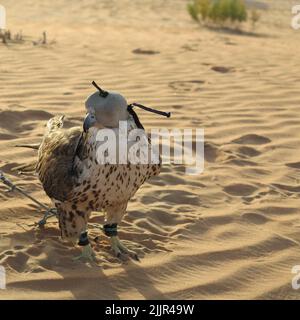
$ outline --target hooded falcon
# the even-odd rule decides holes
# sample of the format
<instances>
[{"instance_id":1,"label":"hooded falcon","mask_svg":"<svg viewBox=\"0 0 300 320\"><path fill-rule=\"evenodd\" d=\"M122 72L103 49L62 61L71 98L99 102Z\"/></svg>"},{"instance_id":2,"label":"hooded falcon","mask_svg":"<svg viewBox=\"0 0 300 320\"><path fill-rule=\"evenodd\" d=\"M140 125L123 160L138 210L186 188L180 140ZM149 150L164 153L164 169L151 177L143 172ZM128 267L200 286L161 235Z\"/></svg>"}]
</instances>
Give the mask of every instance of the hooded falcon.
<instances>
[{"instance_id":1,"label":"hooded falcon","mask_svg":"<svg viewBox=\"0 0 300 320\"><path fill-rule=\"evenodd\" d=\"M114 157L109 157L107 140L99 139L99 135L109 129L116 135L116 150L121 143L124 151L124 143L119 141L120 124L125 123L127 136L136 130L146 133L137 115L133 109L134 106L169 117L171 113L165 113L137 104L128 105L126 99L118 93L104 91L94 82L92 83L98 90L86 100L86 116L82 128L78 127L67 129L63 128L63 117L56 116L48 121L45 135L38 151L38 159L36 167L36 171L46 193L52 200L57 210L62 238L68 239L82 247L82 253L78 258L86 258L92 260L95 256L89 241L87 226L88 220L92 211L105 211L105 223L103 227L104 234L110 238L112 249L115 255L122 260L130 257L138 260L137 254L127 248L120 240L118 236L118 227L124 216L129 201L145 181L160 173L161 165L160 156L153 160L141 162L136 161L136 158L141 158L141 153L146 151L137 150L134 162L128 156L125 162L120 162L120 155ZM140 136L127 142L127 150L134 144L143 140L143 144L150 151L147 155L151 154L151 140Z\"/></svg>"}]
</instances>

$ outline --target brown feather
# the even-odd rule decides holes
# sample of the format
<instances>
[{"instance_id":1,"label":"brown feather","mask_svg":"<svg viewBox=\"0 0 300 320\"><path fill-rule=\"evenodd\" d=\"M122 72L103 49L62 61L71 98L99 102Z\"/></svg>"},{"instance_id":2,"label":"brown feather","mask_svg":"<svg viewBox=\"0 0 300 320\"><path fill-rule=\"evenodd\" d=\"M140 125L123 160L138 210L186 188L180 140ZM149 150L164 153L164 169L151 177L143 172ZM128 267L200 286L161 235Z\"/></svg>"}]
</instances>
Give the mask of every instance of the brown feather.
<instances>
[{"instance_id":1,"label":"brown feather","mask_svg":"<svg viewBox=\"0 0 300 320\"><path fill-rule=\"evenodd\" d=\"M60 126L55 123L56 118L54 118L49 120L48 125L48 129L39 149L36 170L40 180L47 195L52 198L62 201L67 200L69 195L73 188L76 182L76 172L74 171L73 164L75 153L78 148L78 144L81 139L81 129L78 127L65 130L61 129L62 125Z\"/></svg>"},{"instance_id":2,"label":"brown feather","mask_svg":"<svg viewBox=\"0 0 300 320\"><path fill-rule=\"evenodd\" d=\"M159 174L161 163L155 164L142 164L138 165L130 164L97 164L97 140L98 128L92 128L86 133L82 133L80 128L62 129L63 119L56 117L49 120L46 133L38 152L37 173L46 193L54 202L59 214L59 224L63 238L74 239L78 238L81 232L85 230L88 219L92 211L106 211L106 224L120 223L125 213L128 202L144 182L152 176ZM129 131L138 128L132 115L129 120Z\"/></svg>"}]
</instances>

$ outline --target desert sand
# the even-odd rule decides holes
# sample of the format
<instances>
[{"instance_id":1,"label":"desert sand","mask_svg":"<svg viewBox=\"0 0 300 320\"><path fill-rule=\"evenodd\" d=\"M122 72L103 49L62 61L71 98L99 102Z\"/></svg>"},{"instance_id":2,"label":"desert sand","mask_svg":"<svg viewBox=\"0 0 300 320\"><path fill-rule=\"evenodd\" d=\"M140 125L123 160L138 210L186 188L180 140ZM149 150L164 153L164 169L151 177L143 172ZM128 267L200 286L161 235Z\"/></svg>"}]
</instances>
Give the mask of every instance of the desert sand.
<instances>
[{"instance_id":1,"label":"desert sand","mask_svg":"<svg viewBox=\"0 0 300 320\"><path fill-rule=\"evenodd\" d=\"M7 290L0 290L0 299L278 299L299 299L300 292L292 289L292 267L300 263L300 153L299 144L300 106L299 83L300 32L290 28L292 0L262 1L270 6L263 14L253 34L239 34L203 28L192 21L186 11L186 0L101 0L67 1L2 0L7 12L7 26L14 34L22 30L25 42L0 45L0 169L14 182L45 204L51 204L35 175L18 175L12 168L29 163L35 159L36 151L13 147L21 143L38 143L42 138L46 121L53 115L66 114L66 127L81 125L84 114L84 101L94 90L90 83L93 79L106 89L120 92L130 101L173 112L170 120L139 110L140 119L146 128L205 128L205 171L199 176L186 175L181 165L165 165L161 174L142 186L130 203L127 214L119 229L121 239L140 254L141 262L122 263L112 255L107 239L96 226L104 222L102 213L93 214L89 228L92 239L99 235L100 241L92 243L99 260L97 264L71 261L80 250L61 241L57 222L52 218L43 230L33 225L43 216L40 209L21 195L6 192L7 188L0 183L0 264L7 269ZM44 30L47 34L47 45L31 43L40 39Z\"/></svg>"}]
</instances>

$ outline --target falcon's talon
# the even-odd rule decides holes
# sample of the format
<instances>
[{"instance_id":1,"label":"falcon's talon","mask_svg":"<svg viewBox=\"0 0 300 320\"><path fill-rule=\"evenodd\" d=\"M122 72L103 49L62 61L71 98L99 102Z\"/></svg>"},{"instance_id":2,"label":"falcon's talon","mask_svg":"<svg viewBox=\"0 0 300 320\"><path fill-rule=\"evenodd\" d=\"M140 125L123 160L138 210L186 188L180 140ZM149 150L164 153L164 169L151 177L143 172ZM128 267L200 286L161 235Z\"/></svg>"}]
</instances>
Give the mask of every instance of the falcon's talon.
<instances>
[{"instance_id":1,"label":"falcon's talon","mask_svg":"<svg viewBox=\"0 0 300 320\"><path fill-rule=\"evenodd\" d=\"M111 242L111 246L114 253L115 253L116 257L124 261L127 261L129 257L137 261L140 261L138 256L136 252L133 251L128 249L120 240L118 237L119 236L114 236L110 238Z\"/></svg>"},{"instance_id":2,"label":"falcon's talon","mask_svg":"<svg viewBox=\"0 0 300 320\"><path fill-rule=\"evenodd\" d=\"M96 257L95 253L90 245L91 244L87 244L89 245L83 246L82 253L78 256L73 258L72 260L75 261L82 260L80 259L88 260L92 262L96 261Z\"/></svg>"},{"instance_id":3,"label":"falcon's talon","mask_svg":"<svg viewBox=\"0 0 300 320\"><path fill-rule=\"evenodd\" d=\"M117 253L116 257L124 262L128 261L127 257L122 253L120 252L118 253Z\"/></svg>"}]
</instances>

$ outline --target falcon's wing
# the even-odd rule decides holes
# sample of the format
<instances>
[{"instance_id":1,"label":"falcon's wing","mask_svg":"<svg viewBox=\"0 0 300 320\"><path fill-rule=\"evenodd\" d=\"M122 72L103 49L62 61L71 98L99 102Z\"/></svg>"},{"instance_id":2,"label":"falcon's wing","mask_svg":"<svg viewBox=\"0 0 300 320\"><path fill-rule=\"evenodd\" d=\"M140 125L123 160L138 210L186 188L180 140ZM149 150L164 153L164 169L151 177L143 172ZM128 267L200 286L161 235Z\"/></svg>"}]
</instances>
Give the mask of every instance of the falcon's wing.
<instances>
[{"instance_id":1,"label":"falcon's wing","mask_svg":"<svg viewBox=\"0 0 300 320\"><path fill-rule=\"evenodd\" d=\"M47 125L47 130L43 140L38 151L38 159L36 167L36 171L46 193L50 198L62 201L66 201L76 183L77 177L77 173L73 165L76 154L81 151L82 137L82 133L79 127L63 130L63 117L55 117L50 119Z\"/></svg>"}]
</instances>

